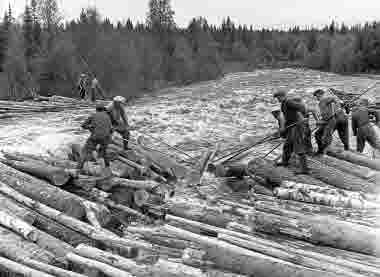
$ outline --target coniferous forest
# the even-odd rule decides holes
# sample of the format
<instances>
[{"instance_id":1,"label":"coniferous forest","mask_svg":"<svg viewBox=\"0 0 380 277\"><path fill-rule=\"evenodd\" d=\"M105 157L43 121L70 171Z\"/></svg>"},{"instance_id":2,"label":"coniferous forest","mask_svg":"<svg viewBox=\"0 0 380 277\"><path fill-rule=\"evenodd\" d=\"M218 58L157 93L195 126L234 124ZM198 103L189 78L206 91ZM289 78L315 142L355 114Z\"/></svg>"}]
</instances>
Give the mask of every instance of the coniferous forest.
<instances>
[{"instance_id":1,"label":"coniferous forest","mask_svg":"<svg viewBox=\"0 0 380 277\"><path fill-rule=\"evenodd\" d=\"M71 97L76 94L76 85L79 74L84 72L91 75L96 75L104 90L110 95L120 94L128 96L170 85L179 85L218 78L228 71L239 70L249 70L264 67L297 66L340 73L378 72L380 68L380 23L374 22L353 26L348 26L333 22L323 28L302 28L296 27L286 30L255 29L251 26L236 25L228 16L220 26L209 25L206 18L198 17L191 20L186 28L179 28L174 19L174 13L169 0L151 0L147 9L147 15L145 23L129 21L113 23L93 6L83 10L76 20L68 21L62 17L56 0L30 0L21 17L14 15L11 6L4 15L0 27L0 97L4 99L25 98L36 92L46 95L52 93Z\"/></svg>"}]
</instances>

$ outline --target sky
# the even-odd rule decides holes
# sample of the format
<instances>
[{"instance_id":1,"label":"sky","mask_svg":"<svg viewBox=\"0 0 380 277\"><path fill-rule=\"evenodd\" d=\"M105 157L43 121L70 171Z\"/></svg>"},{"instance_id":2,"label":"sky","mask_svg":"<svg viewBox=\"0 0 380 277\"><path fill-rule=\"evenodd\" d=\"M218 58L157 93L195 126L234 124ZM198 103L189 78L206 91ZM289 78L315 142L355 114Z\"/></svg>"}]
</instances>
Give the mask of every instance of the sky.
<instances>
[{"instance_id":1,"label":"sky","mask_svg":"<svg viewBox=\"0 0 380 277\"><path fill-rule=\"evenodd\" d=\"M319 27L329 23L333 20L337 22L344 22L348 25L363 23L366 21L380 20L380 0L288 0L171 0L172 5L175 12L175 20L178 25L182 27L187 26L190 21L193 17L203 16L212 24L220 24L223 18L230 16L233 21L238 24L243 24L252 25L256 28L269 28L273 27L278 28L287 28L295 25ZM81 9L90 6L96 6L101 15L109 17L113 22L126 20L129 16L134 21L145 22L145 19L148 7L148 0L58 0L62 12L65 19L70 19L78 17ZM27 0L0 0L0 11L2 15L10 2L17 15L22 12Z\"/></svg>"}]
</instances>

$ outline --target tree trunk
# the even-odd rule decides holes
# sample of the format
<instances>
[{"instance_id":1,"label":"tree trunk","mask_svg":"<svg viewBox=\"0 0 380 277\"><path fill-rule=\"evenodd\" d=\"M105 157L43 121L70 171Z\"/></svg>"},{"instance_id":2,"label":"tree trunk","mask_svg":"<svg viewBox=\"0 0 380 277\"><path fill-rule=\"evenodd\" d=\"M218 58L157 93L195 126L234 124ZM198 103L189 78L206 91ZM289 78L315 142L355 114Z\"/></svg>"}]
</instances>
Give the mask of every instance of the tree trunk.
<instances>
[{"instance_id":1,"label":"tree trunk","mask_svg":"<svg viewBox=\"0 0 380 277\"><path fill-rule=\"evenodd\" d=\"M41 262L49 264L60 265L64 264L58 260L54 254L42 248L36 244L32 242L28 241L24 239L20 236L5 228L0 226L0 254L3 256L8 257L14 260L32 258Z\"/></svg>"},{"instance_id":2,"label":"tree trunk","mask_svg":"<svg viewBox=\"0 0 380 277\"><path fill-rule=\"evenodd\" d=\"M21 172L1 163L0 164L0 181L8 184L29 197L41 202L76 218L80 219L85 218L86 213L79 197L70 193L53 186L44 181L35 178L27 174Z\"/></svg>"},{"instance_id":3,"label":"tree trunk","mask_svg":"<svg viewBox=\"0 0 380 277\"><path fill-rule=\"evenodd\" d=\"M51 275L31 268L2 257L0 257L0 271L5 272L10 272L15 274L19 274L23 276L34 277L54 277L54 275Z\"/></svg>"},{"instance_id":4,"label":"tree trunk","mask_svg":"<svg viewBox=\"0 0 380 277\"><path fill-rule=\"evenodd\" d=\"M95 240L105 244L110 247L125 247L129 250L131 246L140 248L151 249L151 245L143 243L133 241L125 238L121 238L109 231L101 228L95 228L92 226L76 219L56 210L36 201L21 194L14 190L8 186L0 183L0 192L16 200L26 206L40 213L45 216L49 217L66 226Z\"/></svg>"},{"instance_id":5,"label":"tree trunk","mask_svg":"<svg viewBox=\"0 0 380 277\"><path fill-rule=\"evenodd\" d=\"M309 277L316 276L341 276L306 268L299 266L274 258L263 255L219 240L198 235L169 225L165 225L164 228L169 234L177 236L183 239L190 240L202 246L206 250L208 258L222 268L237 273L257 276L258 277L265 277L269 276L274 277L293 277L295 276L300 277L305 276Z\"/></svg>"},{"instance_id":6,"label":"tree trunk","mask_svg":"<svg viewBox=\"0 0 380 277\"><path fill-rule=\"evenodd\" d=\"M39 162L34 162L26 161L22 162L20 161L2 160L2 162L16 169L29 174L35 177L49 181L52 185L57 186L62 186L66 184L69 180L70 176L64 169L56 167L51 166L45 163Z\"/></svg>"},{"instance_id":7,"label":"tree trunk","mask_svg":"<svg viewBox=\"0 0 380 277\"><path fill-rule=\"evenodd\" d=\"M281 216L257 211L251 217L250 222L254 228L258 231L266 232L272 234L280 234L289 236L314 243L335 247L335 248L348 250L371 255L377 256L376 242L378 238L376 229L335 219L328 216L311 215L305 216L293 216L291 221L288 216Z\"/></svg>"},{"instance_id":8,"label":"tree trunk","mask_svg":"<svg viewBox=\"0 0 380 277\"><path fill-rule=\"evenodd\" d=\"M85 277L85 275L66 270L44 263L37 261L33 259L23 259L23 260L19 262L29 267L58 277Z\"/></svg>"},{"instance_id":9,"label":"tree trunk","mask_svg":"<svg viewBox=\"0 0 380 277\"><path fill-rule=\"evenodd\" d=\"M310 172L310 176L311 176L322 181L339 188L356 191L373 192L379 189L377 185L371 182L369 182L361 178L348 174L329 166L325 165L318 161L312 158L308 158L308 166L311 168Z\"/></svg>"},{"instance_id":10,"label":"tree trunk","mask_svg":"<svg viewBox=\"0 0 380 277\"><path fill-rule=\"evenodd\" d=\"M267 183L272 184L276 186L280 185L284 180L294 181L294 182L311 184L325 187L329 185L317 179L315 179L307 175L295 175L292 171L287 168L283 167L275 167L271 161L264 159L254 159L248 163L248 171L251 175L258 176L264 179Z\"/></svg>"},{"instance_id":11,"label":"tree trunk","mask_svg":"<svg viewBox=\"0 0 380 277\"><path fill-rule=\"evenodd\" d=\"M222 240L240 247L248 249L272 257L302 266L313 269L322 271L326 271L334 274L340 274L343 276L359 277L363 277L366 275L359 274L347 268L341 267L334 263L333 259L326 261L319 259L311 258L304 254L306 253L299 254L291 248L286 249L282 249L282 247L277 248L270 245L265 244L262 239L255 239L253 236L251 240L246 240L236 237L224 234L221 234L217 237Z\"/></svg>"},{"instance_id":12,"label":"tree trunk","mask_svg":"<svg viewBox=\"0 0 380 277\"><path fill-rule=\"evenodd\" d=\"M85 267L98 270L98 271L103 273L111 277L133 277L132 275L126 272L109 265L93 260L82 257L72 253L67 254L67 259L73 263L82 267Z\"/></svg>"},{"instance_id":13,"label":"tree trunk","mask_svg":"<svg viewBox=\"0 0 380 277\"><path fill-rule=\"evenodd\" d=\"M380 171L380 160L378 159L372 159L364 155L350 151L346 151L340 150L334 148L330 148L329 150L328 148L327 154L338 159L344 160L355 164L370 168L375 170Z\"/></svg>"},{"instance_id":14,"label":"tree trunk","mask_svg":"<svg viewBox=\"0 0 380 277\"><path fill-rule=\"evenodd\" d=\"M191 204L187 202L170 202L166 205L168 205L168 213L179 217L183 217L192 220L201 222L220 227L224 227L229 222L234 220L234 217L228 214L224 213L224 211L218 208L214 208L209 206L196 204Z\"/></svg>"},{"instance_id":15,"label":"tree trunk","mask_svg":"<svg viewBox=\"0 0 380 277\"><path fill-rule=\"evenodd\" d=\"M314 159L328 166L333 167L337 169L355 176L362 178L366 180L380 180L380 172L377 172L370 168L349 162L342 159L338 159L331 156L326 155L322 157L314 157Z\"/></svg>"},{"instance_id":16,"label":"tree trunk","mask_svg":"<svg viewBox=\"0 0 380 277\"><path fill-rule=\"evenodd\" d=\"M331 190L327 189L325 190L317 188L303 184L292 183L288 182L290 183L286 183L286 187L279 187L274 190L274 195L279 198L284 199L291 200L335 207L341 207L357 209L380 209L380 203L365 200L365 198L353 192L351 196L349 191L345 192L345 191L338 192L337 190Z\"/></svg>"}]
</instances>

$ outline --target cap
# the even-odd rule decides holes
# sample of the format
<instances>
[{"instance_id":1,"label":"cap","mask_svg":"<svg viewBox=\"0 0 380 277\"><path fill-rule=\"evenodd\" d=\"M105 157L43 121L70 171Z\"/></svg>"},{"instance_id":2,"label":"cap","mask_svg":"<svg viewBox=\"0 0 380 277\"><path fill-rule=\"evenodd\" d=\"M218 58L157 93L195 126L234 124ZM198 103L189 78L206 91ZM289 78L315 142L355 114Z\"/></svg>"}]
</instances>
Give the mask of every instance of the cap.
<instances>
[{"instance_id":1,"label":"cap","mask_svg":"<svg viewBox=\"0 0 380 277\"><path fill-rule=\"evenodd\" d=\"M114 102L126 103L126 98L122 96L115 96L113 99Z\"/></svg>"},{"instance_id":2,"label":"cap","mask_svg":"<svg viewBox=\"0 0 380 277\"><path fill-rule=\"evenodd\" d=\"M313 96L319 95L323 95L325 92L325 91L321 89L317 89L317 90L313 92Z\"/></svg>"},{"instance_id":3,"label":"cap","mask_svg":"<svg viewBox=\"0 0 380 277\"><path fill-rule=\"evenodd\" d=\"M274 99L275 98L283 96L286 96L287 94L287 92L283 90L280 90L276 92L273 94Z\"/></svg>"}]
</instances>

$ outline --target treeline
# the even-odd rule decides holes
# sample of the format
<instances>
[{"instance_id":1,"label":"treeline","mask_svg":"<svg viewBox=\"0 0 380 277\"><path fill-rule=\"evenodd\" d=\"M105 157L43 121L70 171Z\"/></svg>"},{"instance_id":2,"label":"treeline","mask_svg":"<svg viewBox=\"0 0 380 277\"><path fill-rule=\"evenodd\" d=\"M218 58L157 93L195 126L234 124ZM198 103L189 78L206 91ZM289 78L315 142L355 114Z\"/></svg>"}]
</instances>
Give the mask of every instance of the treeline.
<instances>
[{"instance_id":1,"label":"treeline","mask_svg":"<svg viewBox=\"0 0 380 277\"><path fill-rule=\"evenodd\" d=\"M25 8L21 22L15 20L11 8L6 12L0 27L0 71L0 84L4 84L0 92L1 98L18 98L30 95L34 92L53 93L70 96L74 95L77 79L80 73L96 74L104 89L111 95L119 94L129 95L171 84L185 84L197 81L214 79L222 75L227 64L238 63L248 68L263 66L275 66L279 64L292 64L322 70L344 73L379 71L380 67L380 23L374 23L350 27L333 23L322 29L301 29L297 27L286 31L272 30L257 30L247 26L237 26L227 17L220 26L210 25L205 18L194 18L186 28L178 28L175 23L169 0L150 0L146 23L136 23L129 20L112 25L108 18L102 17L94 7L83 10L77 19L69 22L63 22L56 0L32 0Z\"/></svg>"}]
</instances>

